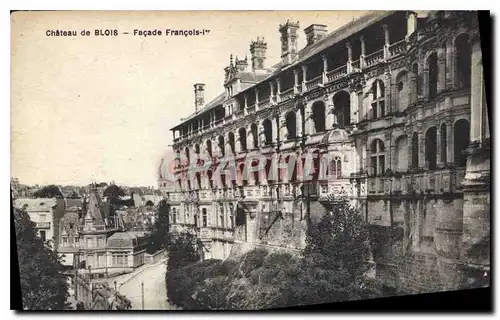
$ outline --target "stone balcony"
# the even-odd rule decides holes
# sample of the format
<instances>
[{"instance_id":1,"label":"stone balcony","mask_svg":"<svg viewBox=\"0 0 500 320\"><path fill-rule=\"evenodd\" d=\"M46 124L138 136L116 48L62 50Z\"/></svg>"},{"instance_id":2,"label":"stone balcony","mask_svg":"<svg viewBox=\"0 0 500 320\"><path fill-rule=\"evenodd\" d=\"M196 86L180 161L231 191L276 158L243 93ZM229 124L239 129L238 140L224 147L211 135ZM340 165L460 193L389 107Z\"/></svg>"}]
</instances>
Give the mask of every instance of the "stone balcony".
<instances>
[{"instance_id":1,"label":"stone balcony","mask_svg":"<svg viewBox=\"0 0 500 320\"><path fill-rule=\"evenodd\" d=\"M425 194L439 194L460 192L462 181L465 175L465 168L447 169L441 169L416 173L405 173L401 175L370 177L367 178L367 187L368 195L400 195Z\"/></svg>"}]
</instances>

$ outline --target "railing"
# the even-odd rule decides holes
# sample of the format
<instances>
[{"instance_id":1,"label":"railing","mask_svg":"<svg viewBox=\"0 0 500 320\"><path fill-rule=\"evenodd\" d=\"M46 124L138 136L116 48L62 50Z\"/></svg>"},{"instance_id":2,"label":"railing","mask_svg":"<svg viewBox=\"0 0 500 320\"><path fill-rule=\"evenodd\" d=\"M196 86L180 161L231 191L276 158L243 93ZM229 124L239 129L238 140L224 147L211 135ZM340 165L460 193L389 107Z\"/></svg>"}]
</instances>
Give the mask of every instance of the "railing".
<instances>
[{"instance_id":1,"label":"railing","mask_svg":"<svg viewBox=\"0 0 500 320\"><path fill-rule=\"evenodd\" d=\"M264 109L269 107L270 105L270 101L269 97L261 101L259 101L259 109Z\"/></svg>"},{"instance_id":2,"label":"railing","mask_svg":"<svg viewBox=\"0 0 500 320\"><path fill-rule=\"evenodd\" d=\"M280 93L280 99L281 101L285 101L289 99L293 98L294 93L294 89L293 87L289 89Z\"/></svg>"},{"instance_id":3,"label":"railing","mask_svg":"<svg viewBox=\"0 0 500 320\"><path fill-rule=\"evenodd\" d=\"M393 56L404 53L406 50L406 40L404 39L390 45L389 50L390 56Z\"/></svg>"},{"instance_id":4,"label":"railing","mask_svg":"<svg viewBox=\"0 0 500 320\"><path fill-rule=\"evenodd\" d=\"M360 61L359 59L354 61L351 64L353 69L360 69Z\"/></svg>"},{"instance_id":5,"label":"railing","mask_svg":"<svg viewBox=\"0 0 500 320\"><path fill-rule=\"evenodd\" d=\"M322 83L322 75L319 76L313 79L306 82L306 88L307 90L311 90L317 87L318 85L318 84Z\"/></svg>"},{"instance_id":6,"label":"railing","mask_svg":"<svg viewBox=\"0 0 500 320\"><path fill-rule=\"evenodd\" d=\"M36 228L42 229L40 228L46 229L50 229L50 222L37 222L36 224Z\"/></svg>"},{"instance_id":7,"label":"railing","mask_svg":"<svg viewBox=\"0 0 500 320\"><path fill-rule=\"evenodd\" d=\"M238 118L244 114L244 110L239 110L235 112L234 111L234 116Z\"/></svg>"},{"instance_id":8,"label":"railing","mask_svg":"<svg viewBox=\"0 0 500 320\"><path fill-rule=\"evenodd\" d=\"M346 75L347 75L347 65L343 65L343 66L337 68L327 73L327 81L330 82L340 78Z\"/></svg>"},{"instance_id":9,"label":"railing","mask_svg":"<svg viewBox=\"0 0 500 320\"><path fill-rule=\"evenodd\" d=\"M247 113L251 113L255 111L256 108L254 103L253 105L247 106Z\"/></svg>"},{"instance_id":10,"label":"railing","mask_svg":"<svg viewBox=\"0 0 500 320\"><path fill-rule=\"evenodd\" d=\"M384 60L384 49L382 49L380 50L375 52L365 57L365 63L367 67L371 66L379 62Z\"/></svg>"}]
</instances>

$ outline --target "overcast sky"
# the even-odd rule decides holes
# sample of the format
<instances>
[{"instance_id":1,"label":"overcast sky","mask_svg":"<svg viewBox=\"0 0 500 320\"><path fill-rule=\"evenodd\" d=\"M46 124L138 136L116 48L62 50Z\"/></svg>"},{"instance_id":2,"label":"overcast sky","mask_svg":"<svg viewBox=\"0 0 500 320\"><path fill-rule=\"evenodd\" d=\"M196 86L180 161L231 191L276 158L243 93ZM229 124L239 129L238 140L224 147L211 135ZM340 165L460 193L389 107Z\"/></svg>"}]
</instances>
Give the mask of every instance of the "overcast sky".
<instances>
[{"instance_id":1,"label":"overcast sky","mask_svg":"<svg viewBox=\"0 0 500 320\"><path fill-rule=\"evenodd\" d=\"M157 173L162 154L166 152L172 142L171 128L194 111L193 83L199 82L206 83L206 103L223 91L224 67L228 64L230 52L242 58L247 54L250 60L249 43L258 37L264 37L268 44L266 65L270 66L278 61L280 56L279 24L289 19L300 21L299 49L305 45L304 28L314 23L325 24L330 32L364 13L360 11L288 11L248 12L18 12L12 15L12 81L11 150L12 176L27 184L86 184L94 180L130 185L156 185ZM210 29L209 35L188 37L174 36L160 36L144 37L120 34L124 32L134 33L134 29L159 29L164 32L168 29ZM78 32L78 37L47 37L46 30L73 30ZM94 36L94 29L119 29L119 36ZM91 31L91 36L85 37L79 35L83 29Z\"/></svg>"}]
</instances>

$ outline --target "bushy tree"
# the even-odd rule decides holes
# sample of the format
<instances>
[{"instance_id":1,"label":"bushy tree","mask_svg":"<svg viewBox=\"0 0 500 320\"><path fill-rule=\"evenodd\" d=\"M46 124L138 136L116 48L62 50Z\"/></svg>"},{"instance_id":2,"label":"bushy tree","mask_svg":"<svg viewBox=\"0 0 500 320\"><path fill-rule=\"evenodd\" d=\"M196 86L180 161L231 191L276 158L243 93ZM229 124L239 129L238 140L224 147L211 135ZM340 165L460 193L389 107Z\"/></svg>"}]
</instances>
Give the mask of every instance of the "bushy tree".
<instances>
[{"instance_id":1,"label":"bushy tree","mask_svg":"<svg viewBox=\"0 0 500 320\"><path fill-rule=\"evenodd\" d=\"M103 195L108 198L109 201L112 202L115 200L119 199L119 197L121 197L125 196L125 193L122 188L116 185L110 185L104 190Z\"/></svg>"},{"instance_id":2,"label":"bushy tree","mask_svg":"<svg viewBox=\"0 0 500 320\"><path fill-rule=\"evenodd\" d=\"M37 190L33 195L37 198L59 198L57 199L63 198L63 195L60 190L58 186L54 185L49 185Z\"/></svg>"},{"instance_id":3,"label":"bushy tree","mask_svg":"<svg viewBox=\"0 0 500 320\"><path fill-rule=\"evenodd\" d=\"M306 247L304 251L304 256L300 264L297 282L290 289L290 295L289 304L299 305L325 303L347 300L365 299L379 295L378 285L365 276L370 267L368 263L370 256L370 245L368 228L361 215L345 201L339 201L328 214L324 216L318 224L311 228L306 240Z\"/></svg>"},{"instance_id":4,"label":"bushy tree","mask_svg":"<svg viewBox=\"0 0 500 320\"><path fill-rule=\"evenodd\" d=\"M23 306L24 310L62 310L68 307L66 303L68 295L68 288L67 279L63 273L63 267L56 253L45 246L41 238L37 236L34 224L30 219L29 215L23 210L14 209L14 218L19 269Z\"/></svg>"},{"instance_id":5,"label":"bushy tree","mask_svg":"<svg viewBox=\"0 0 500 320\"><path fill-rule=\"evenodd\" d=\"M169 221L170 205L163 199L159 204L157 211L157 219L154 224L152 228L147 249L147 253L153 253L157 251L167 247L169 235Z\"/></svg>"}]
</instances>

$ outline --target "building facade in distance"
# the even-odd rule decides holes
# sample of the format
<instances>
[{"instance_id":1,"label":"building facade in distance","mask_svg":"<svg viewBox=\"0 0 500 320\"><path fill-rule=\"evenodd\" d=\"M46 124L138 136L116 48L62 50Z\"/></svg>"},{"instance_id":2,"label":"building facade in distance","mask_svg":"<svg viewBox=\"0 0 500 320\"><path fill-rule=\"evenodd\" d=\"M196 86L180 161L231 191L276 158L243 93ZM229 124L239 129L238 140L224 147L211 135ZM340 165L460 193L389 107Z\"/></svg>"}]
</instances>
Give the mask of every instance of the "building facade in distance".
<instances>
[{"instance_id":1,"label":"building facade in distance","mask_svg":"<svg viewBox=\"0 0 500 320\"><path fill-rule=\"evenodd\" d=\"M204 258L227 258L231 251L263 246L293 250L303 247L307 226L328 212L339 198L347 197L363 215L379 245L373 248L377 275L384 279L388 286L397 287L402 276L413 280L405 282L417 291L450 289L488 276L490 263L490 138L479 32L476 12L378 12L369 13L328 34L325 25L314 24L304 29L308 45L298 50L299 22L289 21L279 26L282 60L269 67L266 60L267 43L259 38L250 44L251 61L231 57L225 70L224 92L208 103L204 101L204 83L195 83L195 112L172 129L174 136L173 149L177 156L174 181L169 181L170 220L174 231L186 229L196 233L203 246ZM397 255L405 257L406 264L395 269L392 260ZM438 279L430 286L422 279L432 274ZM160 172L160 187L167 188L165 176Z\"/></svg>"}]
</instances>

